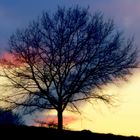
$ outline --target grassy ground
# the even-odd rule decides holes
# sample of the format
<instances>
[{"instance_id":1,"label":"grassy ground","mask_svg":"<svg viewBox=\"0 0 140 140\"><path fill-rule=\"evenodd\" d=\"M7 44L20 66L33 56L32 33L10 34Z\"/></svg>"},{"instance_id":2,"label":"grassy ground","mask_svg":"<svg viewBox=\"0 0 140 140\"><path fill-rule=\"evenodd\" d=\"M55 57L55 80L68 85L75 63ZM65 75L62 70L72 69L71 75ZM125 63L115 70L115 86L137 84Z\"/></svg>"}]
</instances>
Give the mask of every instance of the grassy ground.
<instances>
[{"instance_id":1,"label":"grassy ground","mask_svg":"<svg viewBox=\"0 0 140 140\"><path fill-rule=\"evenodd\" d=\"M22 140L29 139L37 139L42 140L40 139L50 140L54 140L52 139L59 140L93 140L140 140L140 138L138 137L131 136L131 137L122 136L118 135L108 134L103 134L93 133L89 131L85 130L81 131L76 131L64 130L61 132L60 132L56 129L46 128L36 127L18 126L0 126L0 133L2 138L4 137L5 139L9 138L13 140L14 139L24 139Z\"/></svg>"}]
</instances>

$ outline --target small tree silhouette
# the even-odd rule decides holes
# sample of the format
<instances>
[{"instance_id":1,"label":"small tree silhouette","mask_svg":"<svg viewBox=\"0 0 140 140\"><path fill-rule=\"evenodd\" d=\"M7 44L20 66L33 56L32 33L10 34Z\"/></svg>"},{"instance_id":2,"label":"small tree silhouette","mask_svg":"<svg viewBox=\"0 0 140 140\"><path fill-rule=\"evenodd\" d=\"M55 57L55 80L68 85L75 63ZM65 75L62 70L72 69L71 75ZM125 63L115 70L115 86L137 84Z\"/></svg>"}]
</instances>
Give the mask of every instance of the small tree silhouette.
<instances>
[{"instance_id":1,"label":"small tree silhouette","mask_svg":"<svg viewBox=\"0 0 140 140\"><path fill-rule=\"evenodd\" d=\"M137 51L132 40L126 41L122 35L122 34L116 31L112 20L105 20L101 13L90 14L88 9L83 9L77 6L77 7L67 9L65 8L58 8L55 14L51 15L47 12L43 13L41 18L36 21L34 21L26 28L22 30L19 30L11 36L9 44L9 53L12 57L13 61L4 59L2 62L3 64L3 75L11 81L12 90L17 89L12 95L5 96L0 100L2 100L11 104L11 108L22 107L28 113L38 110L53 109L57 110L58 124L58 129L62 131L63 125L63 111L68 107L74 110L78 110L77 102L88 101L91 99L100 100L110 104L113 97L109 95L102 94L96 92L96 89L101 89L103 85L110 83L120 78L125 79L127 75L131 74L131 70L137 67Z\"/></svg>"},{"instance_id":2,"label":"small tree silhouette","mask_svg":"<svg viewBox=\"0 0 140 140\"><path fill-rule=\"evenodd\" d=\"M59 127L58 126L58 124L53 120L48 121L38 120L34 119L36 120L33 121L41 127L55 128Z\"/></svg>"},{"instance_id":3,"label":"small tree silhouette","mask_svg":"<svg viewBox=\"0 0 140 140\"><path fill-rule=\"evenodd\" d=\"M45 121L34 119L34 121L37 125L38 126L43 127L47 127L48 126L46 121Z\"/></svg>"}]
</instances>

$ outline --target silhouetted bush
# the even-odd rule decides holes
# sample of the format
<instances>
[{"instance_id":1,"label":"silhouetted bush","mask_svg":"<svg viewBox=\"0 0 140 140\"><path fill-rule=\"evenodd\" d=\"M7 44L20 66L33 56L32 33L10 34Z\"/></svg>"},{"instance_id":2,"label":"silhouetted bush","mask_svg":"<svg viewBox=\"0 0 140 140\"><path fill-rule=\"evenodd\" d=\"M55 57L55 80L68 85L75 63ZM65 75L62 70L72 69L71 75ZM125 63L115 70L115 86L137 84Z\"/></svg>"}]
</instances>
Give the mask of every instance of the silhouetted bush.
<instances>
[{"instance_id":1,"label":"silhouetted bush","mask_svg":"<svg viewBox=\"0 0 140 140\"><path fill-rule=\"evenodd\" d=\"M8 110L0 109L0 125L23 125L24 123L23 119L22 118L19 114L14 113L10 110Z\"/></svg>"}]
</instances>

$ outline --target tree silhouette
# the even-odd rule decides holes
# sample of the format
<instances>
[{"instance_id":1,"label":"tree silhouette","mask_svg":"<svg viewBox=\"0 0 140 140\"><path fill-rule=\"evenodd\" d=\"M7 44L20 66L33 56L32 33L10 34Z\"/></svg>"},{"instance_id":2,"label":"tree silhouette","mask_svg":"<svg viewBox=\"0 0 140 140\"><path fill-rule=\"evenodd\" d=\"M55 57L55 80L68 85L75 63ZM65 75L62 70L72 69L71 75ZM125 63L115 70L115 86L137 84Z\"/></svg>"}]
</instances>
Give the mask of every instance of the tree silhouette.
<instances>
[{"instance_id":1,"label":"tree silhouette","mask_svg":"<svg viewBox=\"0 0 140 140\"><path fill-rule=\"evenodd\" d=\"M0 109L0 125L23 125L24 123L23 119L22 118L19 114L14 113L10 110L8 110Z\"/></svg>"},{"instance_id":2,"label":"tree silhouette","mask_svg":"<svg viewBox=\"0 0 140 140\"><path fill-rule=\"evenodd\" d=\"M119 78L125 79L127 75L131 74L131 70L137 67L137 54L135 46L133 44L133 40L125 40L122 33L118 32L115 28L113 21L109 19L105 20L102 14L98 12L92 15L89 13L88 9L83 9L77 6L68 9L59 7L57 11L53 14L49 14L48 12L44 12L41 17L31 23L25 29L19 30L11 36L9 43L9 55L12 56L12 59L3 60L3 76L7 77L11 82L12 88L17 91L5 97L2 100L10 103L12 108L19 107L23 107L24 111L30 112L38 110L53 109L57 110L58 122L58 128L60 131L63 127L63 112L66 108L71 107L71 109L78 110L77 103L83 101L87 101L91 99L100 100L110 104L111 96L102 94L96 92L96 89L100 88L104 85L112 82Z\"/></svg>"}]
</instances>

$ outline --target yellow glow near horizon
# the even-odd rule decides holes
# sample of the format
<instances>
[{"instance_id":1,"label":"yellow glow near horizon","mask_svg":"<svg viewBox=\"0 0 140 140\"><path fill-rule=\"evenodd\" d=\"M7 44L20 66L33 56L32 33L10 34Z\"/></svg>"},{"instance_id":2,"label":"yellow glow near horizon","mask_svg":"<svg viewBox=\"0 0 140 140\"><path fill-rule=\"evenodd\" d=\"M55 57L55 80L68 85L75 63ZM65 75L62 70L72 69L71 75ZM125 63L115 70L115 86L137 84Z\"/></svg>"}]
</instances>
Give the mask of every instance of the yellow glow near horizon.
<instances>
[{"instance_id":1,"label":"yellow glow near horizon","mask_svg":"<svg viewBox=\"0 0 140 140\"><path fill-rule=\"evenodd\" d=\"M93 131L93 132L104 133L111 133L123 135L129 135L140 136L140 88L140 72L136 72L127 83L123 83L122 85L117 87L118 86L113 85L109 86L105 91L105 92L109 93L113 92L114 94L118 94L120 100L119 105L118 107L112 108L107 109L105 105L101 104L98 105L93 108L93 106L89 104L85 105L83 109L81 110L84 110L82 114L86 117L81 117L81 121L80 119L70 125L70 128L77 130L87 129Z\"/></svg>"},{"instance_id":2,"label":"yellow glow near horizon","mask_svg":"<svg viewBox=\"0 0 140 140\"><path fill-rule=\"evenodd\" d=\"M105 104L99 102L99 104L95 104L95 106L90 104L81 105L82 115L72 114L68 112L65 112L64 115L72 115L79 119L77 119L77 120L68 125L70 129L79 130L87 129L94 132L103 133L110 133L122 135L129 135L140 136L140 85L140 72L136 71L134 74L127 83L123 82L120 84L123 84L118 86L112 85L108 86L103 92L107 93L111 93L118 94L118 98L120 99L119 106L115 107L108 108ZM0 84L4 82L6 83L5 79L4 78L0 78ZM3 88L0 88L1 93L3 92ZM4 92L8 93L8 90Z\"/></svg>"}]
</instances>

